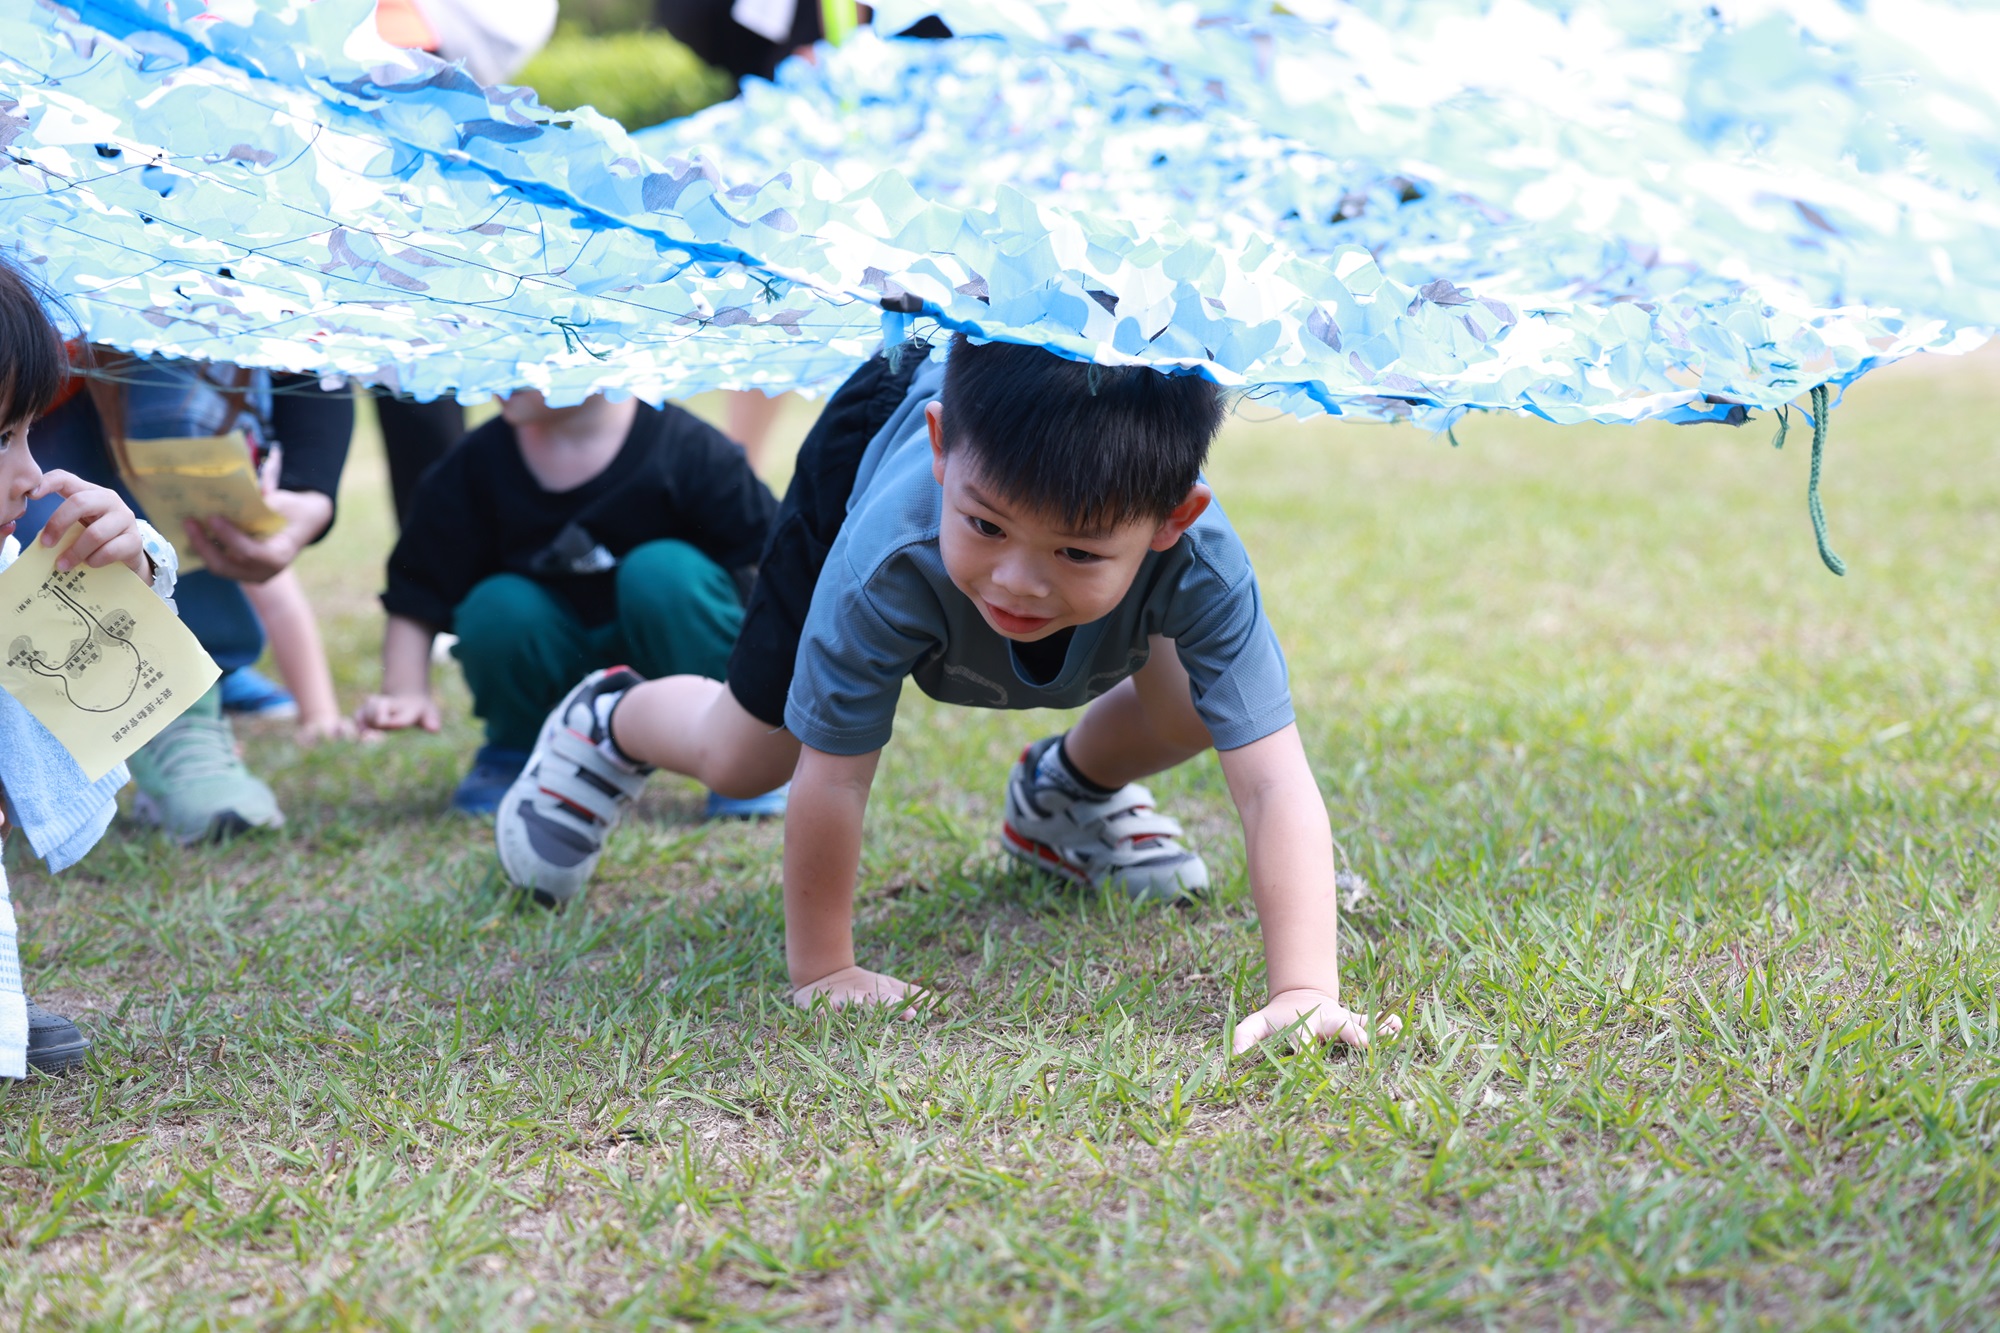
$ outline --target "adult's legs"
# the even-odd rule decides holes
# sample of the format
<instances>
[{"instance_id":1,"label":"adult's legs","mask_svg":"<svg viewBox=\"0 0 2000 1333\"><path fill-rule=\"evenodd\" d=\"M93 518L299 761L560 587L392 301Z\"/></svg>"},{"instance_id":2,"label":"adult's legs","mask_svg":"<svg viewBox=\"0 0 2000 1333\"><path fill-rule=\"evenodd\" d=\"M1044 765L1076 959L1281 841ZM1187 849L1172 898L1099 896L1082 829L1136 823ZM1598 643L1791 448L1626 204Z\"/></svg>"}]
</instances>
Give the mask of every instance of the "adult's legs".
<instances>
[{"instance_id":1,"label":"adult's legs","mask_svg":"<svg viewBox=\"0 0 2000 1333\"><path fill-rule=\"evenodd\" d=\"M455 398L441 398L426 404L381 392L376 395L375 402L390 472L393 501L399 528L403 526L416 485L428 468L444 456L464 435L464 410Z\"/></svg>"},{"instance_id":2,"label":"adult's legs","mask_svg":"<svg viewBox=\"0 0 2000 1333\"><path fill-rule=\"evenodd\" d=\"M546 716L572 685L593 667L588 633L570 610L551 593L526 577L502 573L479 583L456 610L453 628L459 639L452 652L459 660L474 700L474 713L484 721L489 745L525 753L533 748Z\"/></svg>"}]
</instances>

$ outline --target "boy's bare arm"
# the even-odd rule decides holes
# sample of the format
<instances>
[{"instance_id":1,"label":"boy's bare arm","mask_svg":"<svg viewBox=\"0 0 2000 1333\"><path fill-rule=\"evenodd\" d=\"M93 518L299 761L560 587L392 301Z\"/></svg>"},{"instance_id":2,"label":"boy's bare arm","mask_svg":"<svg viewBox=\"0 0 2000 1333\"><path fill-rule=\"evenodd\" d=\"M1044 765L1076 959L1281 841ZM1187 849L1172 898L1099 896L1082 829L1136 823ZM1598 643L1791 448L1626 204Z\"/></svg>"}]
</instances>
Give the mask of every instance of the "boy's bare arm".
<instances>
[{"instance_id":1,"label":"boy's bare arm","mask_svg":"<svg viewBox=\"0 0 2000 1333\"><path fill-rule=\"evenodd\" d=\"M804 745L794 774L785 820L784 883L787 964L796 1002L806 1007L821 999L835 1007L859 1003L897 1002L920 995L918 989L889 976L856 966L852 932L853 898L858 875L863 820L880 750L857 756L835 756Z\"/></svg>"},{"instance_id":2,"label":"boy's bare arm","mask_svg":"<svg viewBox=\"0 0 2000 1333\"><path fill-rule=\"evenodd\" d=\"M398 614L388 615L383 644L383 684L381 693L369 696L357 712L356 721L364 729L376 731L398 730L418 726L436 733L442 724L439 709L430 696L430 653L435 634L434 628Z\"/></svg>"},{"instance_id":3,"label":"boy's bare arm","mask_svg":"<svg viewBox=\"0 0 2000 1333\"><path fill-rule=\"evenodd\" d=\"M1219 752L1219 758L1244 826L1249 877L1265 945L1269 997L1265 1005L1239 1023L1233 1036L1238 1053L1304 1019L1305 1032L1364 1047L1369 1041L1367 1019L1340 1004L1338 957L1338 900L1330 824L1295 725L1240 748ZM1387 1035L1401 1026L1392 1016L1379 1022L1377 1030Z\"/></svg>"}]
</instances>

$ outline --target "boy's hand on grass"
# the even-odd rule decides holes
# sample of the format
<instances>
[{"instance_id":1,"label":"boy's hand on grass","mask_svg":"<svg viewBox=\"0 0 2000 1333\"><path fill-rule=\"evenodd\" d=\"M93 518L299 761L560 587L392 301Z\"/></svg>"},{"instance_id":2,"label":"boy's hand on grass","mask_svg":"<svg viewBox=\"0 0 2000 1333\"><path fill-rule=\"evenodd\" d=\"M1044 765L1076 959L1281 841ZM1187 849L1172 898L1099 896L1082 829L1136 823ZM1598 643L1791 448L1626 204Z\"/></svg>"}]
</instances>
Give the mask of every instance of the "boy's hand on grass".
<instances>
[{"instance_id":1,"label":"boy's hand on grass","mask_svg":"<svg viewBox=\"0 0 2000 1333\"><path fill-rule=\"evenodd\" d=\"M867 970L858 966L848 966L798 988L793 993L793 1000L799 1007L809 1009L821 1002L834 1009L865 1005L901 1006L899 1017L910 1018L931 1007L935 998L932 993L888 975Z\"/></svg>"},{"instance_id":2,"label":"boy's hand on grass","mask_svg":"<svg viewBox=\"0 0 2000 1333\"><path fill-rule=\"evenodd\" d=\"M44 524L40 540L44 546L55 546L74 524L83 524L83 530L56 563L58 571L66 571L85 565L98 569L121 562L145 580L152 577L150 562L144 553L136 515L114 490L89 483L67 471L57 470L47 472L30 498L59 494L66 498Z\"/></svg>"},{"instance_id":3,"label":"boy's hand on grass","mask_svg":"<svg viewBox=\"0 0 2000 1333\"><path fill-rule=\"evenodd\" d=\"M328 716L302 719L295 730L295 742L303 748L312 748L323 742L334 741L352 741L360 738L359 724L354 720L336 713Z\"/></svg>"},{"instance_id":4,"label":"boy's hand on grass","mask_svg":"<svg viewBox=\"0 0 2000 1333\"><path fill-rule=\"evenodd\" d=\"M1343 1006L1334 995L1316 989L1302 988L1275 993L1264 1007L1239 1022L1234 1032L1234 1052L1243 1054L1269 1038L1291 1030L1295 1040L1316 1039L1337 1039L1350 1046L1364 1048L1371 1044L1367 1018ZM1376 1015L1374 1034L1387 1039L1401 1031L1402 1020L1396 1015Z\"/></svg>"},{"instance_id":5,"label":"boy's hand on grass","mask_svg":"<svg viewBox=\"0 0 2000 1333\"><path fill-rule=\"evenodd\" d=\"M368 697L357 711L355 721L365 737L368 733L393 731L419 727L434 734L441 729L441 715L438 706L429 696L377 694Z\"/></svg>"}]
</instances>

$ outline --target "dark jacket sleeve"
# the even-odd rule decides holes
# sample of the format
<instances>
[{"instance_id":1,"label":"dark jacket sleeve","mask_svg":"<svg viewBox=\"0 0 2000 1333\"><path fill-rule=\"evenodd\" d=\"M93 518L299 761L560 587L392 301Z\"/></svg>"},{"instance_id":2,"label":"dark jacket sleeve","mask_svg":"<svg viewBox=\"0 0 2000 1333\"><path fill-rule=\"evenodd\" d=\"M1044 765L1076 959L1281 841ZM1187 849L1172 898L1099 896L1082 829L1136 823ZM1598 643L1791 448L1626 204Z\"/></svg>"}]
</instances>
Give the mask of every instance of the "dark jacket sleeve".
<instances>
[{"instance_id":1,"label":"dark jacket sleeve","mask_svg":"<svg viewBox=\"0 0 2000 1333\"><path fill-rule=\"evenodd\" d=\"M271 431L281 446L279 488L297 492L314 491L325 495L337 505L338 491L353 432L354 410L352 390L325 391L309 376L276 375L272 377ZM331 519L325 532L333 530Z\"/></svg>"},{"instance_id":2,"label":"dark jacket sleeve","mask_svg":"<svg viewBox=\"0 0 2000 1333\"><path fill-rule=\"evenodd\" d=\"M674 500L673 524L678 533L722 567L733 572L754 568L763 552L777 508L777 499L752 469L742 448L712 427L682 409L670 405L663 408L663 465L669 470L668 489Z\"/></svg>"},{"instance_id":3,"label":"dark jacket sleeve","mask_svg":"<svg viewBox=\"0 0 2000 1333\"><path fill-rule=\"evenodd\" d=\"M425 473L412 498L409 518L388 560L386 587L380 600L386 610L442 631L451 627L456 609L480 580L499 570L491 522L481 522L480 514L491 506L484 482L477 478L478 461L491 453L482 437L503 426L497 419L471 435Z\"/></svg>"}]
</instances>

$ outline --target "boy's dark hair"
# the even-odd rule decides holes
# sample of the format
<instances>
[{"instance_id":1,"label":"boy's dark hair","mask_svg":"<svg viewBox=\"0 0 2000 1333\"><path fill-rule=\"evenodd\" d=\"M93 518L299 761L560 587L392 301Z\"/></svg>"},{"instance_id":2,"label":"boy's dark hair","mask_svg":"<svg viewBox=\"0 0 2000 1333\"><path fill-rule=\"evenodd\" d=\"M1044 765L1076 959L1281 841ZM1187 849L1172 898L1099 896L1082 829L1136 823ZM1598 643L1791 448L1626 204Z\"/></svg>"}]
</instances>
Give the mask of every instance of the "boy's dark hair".
<instances>
[{"instance_id":1,"label":"boy's dark hair","mask_svg":"<svg viewBox=\"0 0 2000 1333\"><path fill-rule=\"evenodd\" d=\"M1196 481L1224 412L1220 387L1196 374L1167 374L1145 367L1103 367L1070 360L1038 347L1002 342L975 344L960 332L952 341L941 398L944 451L965 447L977 458L980 475L1006 498L1031 507L1078 534L1102 533L1133 519L1161 520L1180 504Z\"/></svg>"},{"instance_id":2,"label":"boy's dark hair","mask_svg":"<svg viewBox=\"0 0 2000 1333\"><path fill-rule=\"evenodd\" d=\"M36 285L0 256L0 426L41 416L56 401L71 371L61 335L51 319Z\"/></svg>"}]
</instances>

